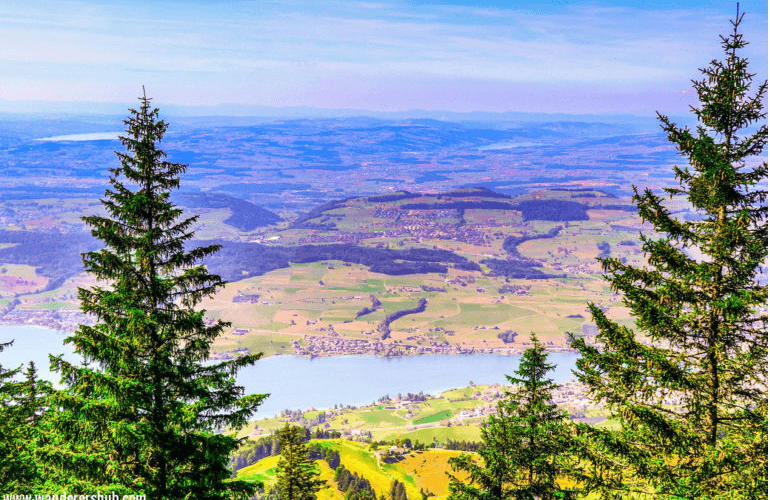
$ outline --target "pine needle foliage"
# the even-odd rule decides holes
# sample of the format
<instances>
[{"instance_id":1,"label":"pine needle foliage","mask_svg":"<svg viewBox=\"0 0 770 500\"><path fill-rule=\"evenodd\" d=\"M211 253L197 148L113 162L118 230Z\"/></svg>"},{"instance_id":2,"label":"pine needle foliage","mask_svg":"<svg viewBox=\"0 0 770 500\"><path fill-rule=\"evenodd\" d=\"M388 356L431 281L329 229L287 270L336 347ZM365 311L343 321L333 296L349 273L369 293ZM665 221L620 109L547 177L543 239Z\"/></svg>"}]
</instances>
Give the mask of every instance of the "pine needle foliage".
<instances>
[{"instance_id":1,"label":"pine needle foliage","mask_svg":"<svg viewBox=\"0 0 770 500\"><path fill-rule=\"evenodd\" d=\"M448 459L453 471L466 473L468 477L467 483L450 474L449 500L501 500L505 499L528 500L538 499L547 500L576 498L576 492L560 487L556 481L570 471L569 452L571 439L565 423L566 415L552 402L553 392L557 386L547 375L556 365L547 363L547 354L535 335L531 336L533 347L525 350L515 376L505 376L514 387L498 405L496 415L490 416L486 424L481 430L483 445L477 452L481 459L481 464L469 453Z\"/></svg>"},{"instance_id":2,"label":"pine needle foliage","mask_svg":"<svg viewBox=\"0 0 770 500\"><path fill-rule=\"evenodd\" d=\"M12 416L14 400L17 392L17 384L13 378L21 371L21 368L7 369L0 365L0 493L9 494L16 491L15 489L23 480L18 477L26 475L23 470L19 470L15 458L17 454L16 444L18 431L16 424ZM11 347L12 342L0 343L0 352ZM5 488L4 484L10 485Z\"/></svg>"},{"instance_id":3,"label":"pine needle foliage","mask_svg":"<svg viewBox=\"0 0 770 500\"><path fill-rule=\"evenodd\" d=\"M102 201L107 214L84 217L94 236L104 242L104 249L83 254L84 269L99 281L97 287L78 289L82 311L97 318L97 325L83 325L67 340L84 359L83 365L73 365L60 357L52 359L52 367L61 373L66 390L53 397L59 412L54 425L63 437L63 447L51 460L75 479L74 485L90 485L91 491L142 493L155 500L188 498L193 499L248 498L255 491L251 484L230 479L229 455L241 441L217 430L242 427L266 395L243 395L244 389L233 380L238 370L259 360L260 354L217 363L209 360L211 344L228 324L218 321L208 325L197 305L225 284L218 276L210 274L199 262L219 249L218 245L187 249L197 217L186 217L170 200L170 191L177 188L187 166L166 161L164 152L158 146L168 128L146 96L141 97L138 111L131 108L122 142L127 152L116 152L121 166L111 169L110 187Z\"/></svg>"},{"instance_id":4,"label":"pine needle foliage","mask_svg":"<svg viewBox=\"0 0 770 500\"><path fill-rule=\"evenodd\" d=\"M579 350L578 375L595 399L606 403L622 427L616 434L584 427L585 459L593 465L585 470L584 482L607 498L627 498L628 492L636 492L634 498L679 499L744 499L767 498L767 284L759 269L767 264L767 161L760 162L767 142L766 81L752 91L752 75L739 51L747 45L739 29L743 16L739 12L732 23L732 33L720 39L725 58L700 70L704 78L692 81L701 104L691 109L700 123L694 131L678 126L659 113L662 128L690 166L673 168L680 187L665 190L670 197L684 196L698 216L695 220L679 220L666 206L664 198L647 189L633 194L641 217L664 238L641 237L649 265L635 268L611 257L600 259L612 290L621 294L644 338L610 320L596 304L589 305L598 330L597 346L589 346L580 338L572 344Z\"/></svg>"},{"instance_id":5,"label":"pine needle foliage","mask_svg":"<svg viewBox=\"0 0 770 500\"><path fill-rule=\"evenodd\" d=\"M277 486L282 500L315 500L317 492L326 485L326 481L318 479L319 475L317 466L309 457L309 451L306 444L303 440L305 436L305 430L297 426L291 426L287 423L278 433L280 444L281 455L278 463Z\"/></svg>"},{"instance_id":6,"label":"pine needle foliage","mask_svg":"<svg viewBox=\"0 0 770 500\"><path fill-rule=\"evenodd\" d=\"M41 429L41 416L45 407L47 395L50 391L50 383L38 380L35 364L31 361L24 373L24 381L18 381L14 378L22 372L21 367L9 370L0 367L0 494L8 494L29 495L39 491L42 481L39 464L40 459L36 452L42 436ZM0 344L0 352L13 343L12 342Z\"/></svg>"}]
</instances>

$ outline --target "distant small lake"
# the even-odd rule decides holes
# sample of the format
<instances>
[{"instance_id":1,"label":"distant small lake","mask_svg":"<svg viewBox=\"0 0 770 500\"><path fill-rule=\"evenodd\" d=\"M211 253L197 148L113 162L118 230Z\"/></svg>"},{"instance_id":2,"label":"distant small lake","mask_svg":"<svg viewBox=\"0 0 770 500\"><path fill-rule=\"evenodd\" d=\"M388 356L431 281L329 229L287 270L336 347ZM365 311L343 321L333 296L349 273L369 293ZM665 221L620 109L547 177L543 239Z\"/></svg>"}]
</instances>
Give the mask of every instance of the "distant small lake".
<instances>
[{"instance_id":1,"label":"distant small lake","mask_svg":"<svg viewBox=\"0 0 770 500\"><path fill-rule=\"evenodd\" d=\"M114 140L118 140L118 136L126 132L121 131L119 132L110 132L92 133L74 134L55 136L37 139L37 141L46 142L74 142L91 141Z\"/></svg>"},{"instance_id":2,"label":"distant small lake","mask_svg":"<svg viewBox=\"0 0 770 500\"><path fill-rule=\"evenodd\" d=\"M268 357L239 372L238 382L246 388L247 393L271 393L261 407L255 418L272 417L284 409L330 408L337 404L361 405L370 403L382 396L419 392L434 393L453 388L466 386L472 381L477 384L507 383L505 374L512 374L518 365L519 357L489 354L467 355L430 355L388 358L375 356L351 356L316 358L312 359L287 355ZM70 361L78 360L71 350L61 344L67 334L43 328L26 326L0 326L0 343L15 339L14 345L0 353L0 364L5 368L13 368L30 360L35 361L42 375L52 381L55 377L48 370L48 354L69 353L64 356ZM557 365L551 377L557 382L565 382L574 377L571 371L575 366L577 353L551 353L548 361Z\"/></svg>"}]
</instances>

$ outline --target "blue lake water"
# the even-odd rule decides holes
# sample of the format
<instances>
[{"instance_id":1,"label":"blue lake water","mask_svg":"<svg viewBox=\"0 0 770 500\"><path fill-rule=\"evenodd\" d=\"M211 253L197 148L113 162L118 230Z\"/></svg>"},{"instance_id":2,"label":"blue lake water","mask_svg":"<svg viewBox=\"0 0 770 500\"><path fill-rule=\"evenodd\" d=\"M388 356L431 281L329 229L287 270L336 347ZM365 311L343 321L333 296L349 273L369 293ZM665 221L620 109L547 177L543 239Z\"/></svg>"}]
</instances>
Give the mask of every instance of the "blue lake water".
<instances>
[{"instance_id":1,"label":"blue lake water","mask_svg":"<svg viewBox=\"0 0 770 500\"><path fill-rule=\"evenodd\" d=\"M435 393L452 388L467 386L471 380L477 384L506 383L505 374L512 374L518 365L519 357L489 354L467 355L433 355L387 358L375 356L350 356L319 358L312 359L286 355L268 357L239 372L238 382L246 388L247 393L269 393L270 397L261 406L256 418L273 416L284 409L330 408L336 404L355 405L367 404L387 394L393 396L399 393L416 392ZM32 359L40 370L41 375L57 383L59 377L49 371L48 353L55 354L65 353L65 360L79 361L70 348L61 345L67 334L43 328L24 326L0 326L0 343L14 339L14 345L0 353L0 364L5 368L13 368ZM565 382L573 378L571 371L575 366L577 353L552 353L548 361L557 365L551 377L558 382Z\"/></svg>"},{"instance_id":2,"label":"blue lake water","mask_svg":"<svg viewBox=\"0 0 770 500\"><path fill-rule=\"evenodd\" d=\"M72 134L48 137L37 139L37 141L44 142L71 142L94 141L98 141L109 140L113 141L118 140L118 136L126 133L122 131L116 132L87 133L79 134Z\"/></svg>"}]
</instances>

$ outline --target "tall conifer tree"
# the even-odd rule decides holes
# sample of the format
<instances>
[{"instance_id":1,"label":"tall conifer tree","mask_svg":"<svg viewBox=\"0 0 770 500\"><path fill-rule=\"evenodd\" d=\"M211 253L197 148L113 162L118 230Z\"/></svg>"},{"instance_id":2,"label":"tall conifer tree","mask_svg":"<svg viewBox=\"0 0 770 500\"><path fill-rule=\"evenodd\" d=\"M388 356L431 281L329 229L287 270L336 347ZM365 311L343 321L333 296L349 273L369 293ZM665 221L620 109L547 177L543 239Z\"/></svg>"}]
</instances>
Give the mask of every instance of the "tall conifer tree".
<instances>
[{"instance_id":1,"label":"tall conifer tree","mask_svg":"<svg viewBox=\"0 0 770 500\"><path fill-rule=\"evenodd\" d=\"M53 398L61 414L54 420L65 444L51 460L82 484L90 484L98 490L143 493L154 500L190 498L213 499L249 496L255 490L250 484L229 479L228 458L240 440L216 431L243 425L255 411L265 395L243 396L243 388L235 384L234 377L239 368L253 364L260 355L251 355L224 362L208 363L211 344L227 324L220 321L207 325L203 311L194 307L225 284L218 276L209 274L199 260L219 250L217 245L188 250L184 245L194 237L191 229L198 217L183 217L182 210L170 203L170 191L179 187L179 178L187 166L167 161L158 146L168 128L144 95L137 110L131 109L123 142L128 152L117 154L121 166L111 169L110 187L102 201L107 215L84 217L94 236L102 241L106 248L83 255L85 270L99 280L100 285L78 291L82 310L98 319L96 326L82 325L68 340L89 365L73 365L58 357L53 362L67 389Z\"/></svg>"},{"instance_id":2,"label":"tall conifer tree","mask_svg":"<svg viewBox=\"0 0 770 500\"><path fill-rule=\"evenodd\" d=\"M704 79L692 81L701 105L692 109L700 123L695 131L680 127L659 113L663 129L690 166L673 170L681 188L665 190L671 196L685 196L698 215L694 220L678 220L666 206L664 199L648 189L633 195L640 214L664 238L642 238L649 265L637 268L610 257L601 260L610 287L621 294L647 340L610 320L598 306L589 304L599 331L596 348L579 339L573 344L580 350L579 379L588 385L593 397L606 403L622 426L616 434L586 427L586 458L594 463L583 479L589 487L601 490L606 498L619 498L631 491L647 492L656 499L767 498L767 284L760 279L760 267L767 264L767 162L760 162L768 139L765 108L767 81L752 90L752 76L739 52L747 43L738 31L743 15L732 21L733 33L721 39L725 57L700 70Z\"/></svg>"},{"instance_id":3,"label":"tall conifer tree","mask_svg":"<svg viewBox=\"0 0 770 500\"><path fill-rule=\"evenodd\" d=\"M46 466L41 452L48 442L48 428L47 413L49 398L53 391L51 383L38 378L35 363L30 360L24 373L24 381L11 384L13 389L7 393L10 397L10 404L0 411L3 429L0 433L4 438L12 441L11 466L6 463L0 465L1 474L16 475L10 481L7 476L0 479L0 484L10 489L10 493L21 494L35 494L45 487L43 470Z\"/></svg>"},{"instance_id":4,"label":"tall conifer tree","mask_svg":"<svg viewBox=\"0 0 770 500\"><path fill-rule=\"evenodd\" d=\"M17 431L15 423L11 417L12 407L16 386L14 378L21 369L5 369L0 363L0 493L7 494L15 492L17 471L15 457L17 453L16 447ZM10 347L12 342L0 343L0 352ZM8 483L10 486L1 486Z\"/></svg>"},{"instance_id":5,"label":"tall conifer tree","mask_svg":"<svg viewBox=\"0 0 770 500\"><path fill-rule=\"evenodd\" d=\"M281 456L278 463L277 486L282 500L315 500L317 492L326 485L325 481L318 479L319 473L315 464L309 457L309 452L306 445L302 440L305 436L305 431L301 427L291 426L287 423L278 433L280 441Z\"/></svg>"},{"instance_id":6,"label":"tall conifer tree","mask_svg":"<svg viewBox=\"0 0 770 500\"><path fill-rule=\"evenodd\" d=\"M44 486L42 458L40 452L46 441L44 415L52 388L50 382L39 380L34 362L29 361L23 381L16 381L15 377L21 373L21 367L9 370L5 369L0 365L0 494L28 495L38 493ZM12 345L12 342L0 343L0 352Z\"/></svg>"},{"instance_id":7,"label":"tall conifer tree","mask_svg":"<svg viewBox=\"0 0 770 500\"><path fill-rule=\"evenodd\" d=\"M534 499L548 500L574 498L575 492L557 485L557 478L563 477L569 468L567 464L570 440L565 423L565 414L551 401L556 385L547 375L556 366L547 362L547 354L535 335L531 336L533 347L525 350L515 376L505 376L515 386L498 405L497 414L490 416L486 426L481 429L484 446L478 451L483 464L477 463L470 454L465 454L448 459L453 471L463 471L469 475L468 483L450 475L450 500L479 500Z\"/></svg>"},{"instance_id":8,"label":"tall conifer tree","mask_svg":"<svg viewBox=\"0 0 770 500\"><path fill-rule=\"evenodd\" d=\"M35 460L30 456L25 434L29 422L25 422L26 410L20 406L20 398L23 394L22 384L14 379L20 372L22 368L6 369L0 365L0 494L23 494L32 493L30 486L34 485L35 467ZM12 342L0 343L0 352L10 347ZM29 367L34 370L33 366Z\"/></svg>"}]
</instances>

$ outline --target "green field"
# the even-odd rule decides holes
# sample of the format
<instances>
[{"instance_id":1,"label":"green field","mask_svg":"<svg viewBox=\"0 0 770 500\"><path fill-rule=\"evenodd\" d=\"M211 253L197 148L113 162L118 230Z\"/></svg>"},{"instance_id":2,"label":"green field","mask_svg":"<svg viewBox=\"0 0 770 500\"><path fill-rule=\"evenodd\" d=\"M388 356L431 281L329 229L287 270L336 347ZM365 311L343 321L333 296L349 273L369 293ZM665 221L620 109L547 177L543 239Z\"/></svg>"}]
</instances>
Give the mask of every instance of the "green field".
<instances>
[{"instance_id":1,"label":"green field","mask_svg":"<svg viewBox=\"0 0 770 500\"><path fill-rule=\"evenodd\" d=\"M394 441L397 439L409 439L413 442L428 443L444 443L448 439L466 441L481 441L480 425L470 425L468 426L436 427L423 429L407 430L384 430L372 432L373 439L389 441Z\"/></svg>"},{"instance_id":2,"label":"green field","mask_svg":"<svg viewBox=\"0 0 770 500\"><path fill-rule=\"evenodd\" d=\"M419 419L414 421L414 424L421 424L432 423L447 419L453 414L450 410L445 410L430 416Z\"/></svg>"}]
</instances>

